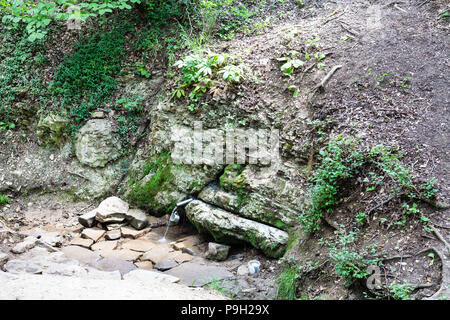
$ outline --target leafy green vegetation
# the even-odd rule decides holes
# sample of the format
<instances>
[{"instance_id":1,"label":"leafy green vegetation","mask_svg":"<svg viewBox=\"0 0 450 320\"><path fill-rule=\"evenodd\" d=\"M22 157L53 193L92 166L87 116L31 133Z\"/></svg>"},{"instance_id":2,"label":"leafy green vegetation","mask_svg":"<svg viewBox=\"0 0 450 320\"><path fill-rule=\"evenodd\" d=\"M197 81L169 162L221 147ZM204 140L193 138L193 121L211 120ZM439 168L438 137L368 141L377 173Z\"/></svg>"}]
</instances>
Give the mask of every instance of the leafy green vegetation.
<instances>
[{"instance_id":1,"label":"leafy green vegetation","mask_svg":"<svg viewBox=\"0 0 450 320\"><path fill-rule=\"evenodd\" d=\"M361 150L355 141L348 139L344 139L341 134L336 139L329 142L327 146L319 150L319 164L312 178L312 185L310 189L311 205L300 214L300 221L306 231L315 233L319 228L319 222L323 215L332 213L335 206L339 204L339 194L341 186L360 173L365 166L373 165L384 174L378 175L371 170L368 177L364 178L363 182L375 184L366 188L367 192L375 189L375 185L381 185L385 176L389 176L394 183L392 193L397 194L404 193L411 199L423 198L423 192L414 185L410 170L402 165L400 159L403 155L394 148L381 145L377 145L367 150ZM411 207L405 203L405 214L418 213L417 203L413 203ZM434 196L435 191L430 181L423 187L427 196ZM362 225L363 213L359 213L356 218ZM395 223L397 225L403 225L407 222L404 216L402 221Z\"/></svg>"},{"instance_id":2,"label":"leafy green vegetation","mask_svg":"<svg viewBox=\"0 0 450 320\"><path fill-rule=\"evenodd\" d=\"M83 39L75 45L73 54L66 57L56 70L54 80L49 87L54 96L60 99L59 103L63 107L70 106L70 112L76 123L80 124L89 117L91 111L105 103L107 98L112 94L117 87L115 77L120 71L122 58L124 57L124 35L127 30L127 26L125 25L107 32L92 35Z\"/></svg>"},{"instance_id":3,"label":"leafy green vegetation","mask_svg":"<svg viewBox=\"0 0 450 320\"><path fill-rule=\"evenodd\" d=\"M12 202L12 200L7 196L9 195L5 195L0 193L0 205L8 204Z\"/></svg>"},{"instance_id":4,"label":"leafy green vegetation","mask_svg":"<svg viewBox=\"0 0 450 320\"><path fill-rule=\"evenodd\" d=\"M285 62L280 68L283 73L287 76L292 76L293 72L298 68L302 67L304 65L304 61L295 58L301 53L297 52L299 51L291 50L287 56L279 58L278 57L276 61Z\"/></svg>"},{"instance_id":5,"label":"leafy green vegetation","mask_svg":"<svg viewBox=\"0 0 450 320\"><path fill-rule=\"evenodd\" d=\"M367 277L369 274L366 268L371 265L376 265L380 262L374 249L370 250L365 249L358 251L354 244L358 233L353 231L348 233L342 230L335 231L336 236L336 240L320 240L319 243L327 245L329 248L329 256L335 268L335 272L339 275L341 279L346 280L346 285L349 286L353 279L361 279Z\"/></svg>"},{"instance_id":6,"label":"leafy green vegetation","mask_svg":"<svg viewBox=\"0 0 450 320\"><path fill-rule=\"evenodd\" d=\"M277 299L282 300L296 300L296 286L295 281L299 276L294 266L291 266L281 273L278 279L278 284Z\"/></svg>"},{"instance_id":7,"label":"leafy green vegetation","mask_svg":"<svg viewBox=\"0 0 450 320\"><path fill-rule=\"evenodd\" d=\"M24 26L28 34L28 40L32 42L43 39L47 34L49 25L54 21L61 22L66 22L72 20L86 21L90 17L97 17L111 13L115 10L131 9L133 3L141 3L141 0L130 0L86 1L77 5L77 1L69 0L41 1L34 2L19 0L4 0L0 2L0 9L3 14L2 23L6 24L10 27Z\"/></svg>"},{"instance_id":8,"label":"leafy green vegetation","mask_svg":"<svg viewBox=\"0 0 450 320\"><path fill-rule=\"evenodd\" d=\"M405 283L401 284L400 284L395 281L389 286L389 291L392 297L393 298L397 300L411 300L411 295L414 290L414 286L409 285Z\"/></svg>"},{"instance_id":9,"label":"leafy green vegetation","mask_svg":"<svg viewBox=\"0 0 450 320\"><path fill-rule=\"evenodd\" d=\"M214 80L217 80L218 76L222 75L223 80L229 83L239 83L243 78L243 69L241 65L237 66L232 64L231 59L227 54L219 54L209 53L206 58L200 54L191 54L176 62L175 66L181 70L182 76L177 80L181 82L171 96L180 99L188 94L190 100L197 102L209 89L213 87Z\"/></svg>"},{"instance_id":10,"label":"leafy green vegetation","mask_svg":"<svg viewBox=\"0 0 450 320\"><path fill-rule=\"evenodd\" d=\"M353 177L364 161L363 153L351 139L345 139L340 135L319 152L320 156L320 165L316 170L312 179L313 185L310 190L311 202L310 208L303 211L300 216L300 222L308 232L313 232L319 229L318 224L324 213L332 213L334 207L338 202L337 196L339 192L340 186L345 180Z\"/></svg>"},{"instance_id":11,"label":"leafy green vegetation","mask_svg":"<svg viewBox=\"0 0 450 320\"><path fill-rule=\"evenodd\" d=\"M1 39L0 55L2 59L0 66L0 130L5 130L14 129L18 123L20 116L21 108L18 108L18 101L26 96L33 96L39 93L42 88L41 74L39 74L37 70L33 69L33 65L44 65L47 59L43 57L44 51L42 42L38 41L34 43L28 42L23 32L17 29L6 30L0 35ZM32 114L35 112L30 110Z\"/></svg>"}]
</instances>

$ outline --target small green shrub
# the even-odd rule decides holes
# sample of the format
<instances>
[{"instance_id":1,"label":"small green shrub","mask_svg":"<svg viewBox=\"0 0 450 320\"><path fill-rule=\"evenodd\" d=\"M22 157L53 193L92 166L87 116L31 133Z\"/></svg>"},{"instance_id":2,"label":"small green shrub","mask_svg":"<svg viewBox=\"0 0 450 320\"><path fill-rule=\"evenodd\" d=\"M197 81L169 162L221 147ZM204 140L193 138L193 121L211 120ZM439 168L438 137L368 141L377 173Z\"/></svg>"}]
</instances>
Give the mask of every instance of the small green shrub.
<instances>
[{"instance_id":1,"label":"small green shrub","mask_svg":"<svg viewBox=\"0 0 450 320\"><path fill-rule=\"evenodd\" d=\"M223 80L230 83L239 83L243 78L243 70L242 66L233 65L230 58L227 54L218 54L210 53L205 57L200 54L192 54L187 56L182 59L175 62L174 66L178 67L181 71L182 75L179 81L182 83L173 91L172 96L180 99L188 94L190 100L196 102L213 86L214 82L218 79L218 75L222 75Z\"/></svg>"},{"instance_id":2,"label":"small green shrub","mask_svg":"<svg viewBox=\"0 0 450 320\"><path fill-rule=\"evenodd\" d=\"M10 200L8 196L9 195L5 195L0 193L0 205L8 204L12 202L11 198Z\"/></svg>"},{"instance_id":3,"label":"small green shrub","mask_svg":"<svg viewBox=\"0 0 450 320\"><path fill-rule=\"evenodd\" d=\"M406 280L404 284L398 284L395 280L389 287L389 291L392 297L393 298L397 300L409 300L411 299L411 295L415 288L413 286L406 284Z\"/></svg>"},{"instance_id":4,"label":"small green shrub","mask_svg":"<svg viewBox=\"0 0 450 320\"><path fill-rule=\"evenodd\" d=\"M312 179L313 185L310 192L312 202L310 207L302 212L300 216L300 221L306 231L313 232L319 229L318 224L324 213L331 213L333 208L338 202L337 196L340 188L340 184L347 179L353 177L364 162L363 153L351 139L345 139L340 135L319 152L320 156L320 165L316 170Z\"/></svg>"},{"instance_id":5,"label":"small green shrub","mask_svg":"<svg viewBox=\"0 0 450 320\"><path fill-rule=\"evenodd\" d=\"M356 250L354 243L356 240L357 232L349 232L348 234L343 230L339 230L335 232L336 236L336 240L320 240L319 243L327 245L330 249L329 254L331 260L335 268L335 272L340 276L340 278L346 281L348 287L353 279L361 279L367 277L369 274L366 268L370 265L378 265L379 260L374 249L370 252L366 249L360 250L361 251Z\"/></svg>"},{"instance_id":6,"label":"small green shrub","mask_svg":"<svg viewBox=\"0 0 450 320\"><path fill-rule=\"evenodd\" d=\"M141 0L120 0L98 1L90 1L81 3L77 5L75 1L68 0L48 1L4 0L0 2L0 7L3 14L2 21L6 25L11 27L24 26L28 34L28 40L32 42L43 39L48 34L48 26L54 21L60 21L64 22L73 19L84 21L91 17L98 17L106 14L111 13L115 10L131 9L133 7L128 3L141 3ZM72 6L79 6L77 10L67 10Z\"/></svg>"},{"instance_id":7,"label":"small green shrub","mask_svg":"<svg viewBox=\"0 0 450 320\"><path fill-rule=\"evenodd\" d=\"M285 62L280 68L283 73L287 76L291 76L293 74L294 70L303 66L304 65L304 61L295 58L299 55L299 51L291 50L288 56L277 58L277 61L284 62Z\"/></svg>"}]
</instances>

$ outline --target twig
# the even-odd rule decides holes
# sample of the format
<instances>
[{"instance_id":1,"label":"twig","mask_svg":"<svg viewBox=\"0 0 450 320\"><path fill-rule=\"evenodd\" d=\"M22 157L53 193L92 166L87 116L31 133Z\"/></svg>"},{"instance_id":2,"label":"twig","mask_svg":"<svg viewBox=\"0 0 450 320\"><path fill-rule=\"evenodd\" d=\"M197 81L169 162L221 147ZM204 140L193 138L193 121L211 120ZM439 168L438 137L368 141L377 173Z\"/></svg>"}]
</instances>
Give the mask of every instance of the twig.
<instances>
[{"instance_id":1,"label":"twig","mask_svg":"<svg viewBox=\"0 0 450 320\"><path fill-rule=\"evenodd\" d=\"M339 24L343 29L349 33L350 33L358 37L359 37L359 33L348 28L344 26L342 21L339 21Z\"/></svg>"},{"instance_id":2,"label":"twig","mask_svg":"<svg viewBox=\"0 0 450 320\"><path fill-rule=\"evenodd\" d=\"M450 227L441 225L434 222L430 220L429 222L435 226L443 229L450 229Z\"/></svg>"},{"instance_id":3,"label":"twig","mask_svg":"<svg viewBox=\"0 0 450 320\"><path fill-rule=\"evenodd\" d=\"M330 71L322 80L313 90L314 91L318 90L323 90L324 87L329 80L338 69L342 68L342 65L335 65Z\"/></svg>"},{"instance_id":4,"label":"twig","mask_svg":"<svg viewBox=\"0 0 450 320\"><path fill-rule=\"evenodd\" d=\"M88 181L90 181L90 179L86 177L81 174L74 172L68 171L68 173L82 178Z\"/></svg>"},{"instance_id":5,"label":"twig","mask_svg":"<svg viewBox=\"0 0 450 320\"><path fill-rule=\"evenodd\" d=\"M303 80L304 77L306 73L307 73L312 69L315 67L316 63L314 63L306 69L305 70L302 74L300 80L300 81Z\"/></svg>"},{"instance_id":6,"label":"twig","mask_svg":"<svg viewBox=\"0 0 450 320\"><path fill-rule=\"evenodd\" d=\"M339 17L340 17L345 14L345 9L341 14L337 15L333 15L333 16L325 21L322 25L322 26L331 21Z\"/></svg>"},{"instance_id":7,"label":"twig","mask_svg":"<svg viewBox=\"0 0 450 320\"><path fill-rule=\"evenodd\" d=\"M419 8L428 3L430 0L427 0L423 2L417 7Z\"/></svg>"},{"instance_id":8,"label":"twig","mask_svg":"<svg viewBox=\"0 0 450 320\"><path fill-rule=\"evenodd\" d=\"M399 259L408 258L412 257L412 255L405 255L403 256L396 256L388 257L380 260L384 261L387 261Z\"/></svg>"},{"instance_id":9,"label":"twig","mask_svg":"<svg viewBox=\"0 0 450 320\"><path fill-rule=\"evenodd\" d=\"M398 194L395 194L390 196L388 199L377 205L368 211L367 215L369 215L374 211L386 204L398 196L402 195L402 193Z\"/></svg>"},{"instance_id":10,"label":"twig","mask_svg":"<svg viewBox=\"0 0 450 320\"><path fill-rule=\"evenodd\" d=\"M394 8L395 8L400 11L407 13L407 11L397 6L397 4L394 4Z\"/></svg>"}]
</instances>

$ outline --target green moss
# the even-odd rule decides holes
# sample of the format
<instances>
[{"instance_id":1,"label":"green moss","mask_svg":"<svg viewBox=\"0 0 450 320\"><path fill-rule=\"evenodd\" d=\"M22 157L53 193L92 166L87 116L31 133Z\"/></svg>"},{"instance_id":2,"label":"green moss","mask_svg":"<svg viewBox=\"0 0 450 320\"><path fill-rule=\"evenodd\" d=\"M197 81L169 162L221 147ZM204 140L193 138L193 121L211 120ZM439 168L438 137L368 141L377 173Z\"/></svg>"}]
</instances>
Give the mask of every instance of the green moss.
<instances>
[{"instance_id":1,"label":"green moss","mask_svg":"<svg viewBox=\"0 0 450 320\"><path fill-rule=\"evenodd\" d=\"M295 282L298 277L298 275L296 272L294 267L293 266L282 272L278 278L278 288L277 299L280 300L295 300L296 298L296 287Z\"/></svg>"},{"instance_id":2,"label":"green moss","mask_svg":"<svg viewBox=\"0 0 450 320\"><path fill-rule=\"evenodd\" d=\"M176 203L176 199L167 205L163 205L154 198L160 192L166 189L174 177L172 171L174 165L171 161L169 153L164 152L159 155L155 161L146 164L143 169L143 175L144 177L153 172L154 174L143 182L142 180L136 183L128 197L131 203L141 208L146 209L152 212L156 215L162 215L170 213Z\"/></svg>"},{"instance_id":3,"label":"green moss","mask_svg":"<svg viewBox=\"0 0 450 320\"><path fill-rule=\"evenodd\" d=\"M5 195L0 193L0 205L8 204L12 202L11 198L10 200L8 196L9 195Z\"/></svg>"},{"instance_id":4,"label":"green moss","mask_svg":"<svg viewBox=\"0 0 450 320\"><path fill-rule=\"evenodd\" d=\"M225 190L230 191L234 190L238 192L239 197L239 190L245 190L246 186L246 182L247 182L245 177L242 173L245 167L245 166L238 164L230 164L224 169L224 173L220 176L219 181L221 187Z\"/></svg>"}]
</instances>

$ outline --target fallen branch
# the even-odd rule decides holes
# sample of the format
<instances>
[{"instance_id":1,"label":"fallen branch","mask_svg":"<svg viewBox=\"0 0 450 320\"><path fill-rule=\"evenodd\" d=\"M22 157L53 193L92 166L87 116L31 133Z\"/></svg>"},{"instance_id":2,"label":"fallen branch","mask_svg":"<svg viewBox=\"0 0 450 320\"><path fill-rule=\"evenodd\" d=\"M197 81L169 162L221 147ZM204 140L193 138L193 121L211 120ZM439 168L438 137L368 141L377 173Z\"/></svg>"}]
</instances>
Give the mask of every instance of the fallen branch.
<instances>
[{"instance_id":1,"label":"fallen branch","mask_svg":"<svg viewBox=\"0 0 450 320\"><path fill-rule=\"evenodd\" d=\"M443 229L450 229L450 226L444 226L436 223L430 220L429 222L435 226Z\"/></svg>"},{"instance_id":2,"label":"fallen branch","mask_svg":"<svg viewBox=\"0 0 450 320\"><path fill-rule=\"evenodd\" d=\"M79 177L84 179L88 181L90 181L90 179L81 174L74 172L68 171L68 173Z\"/></svg>"},{"instance_id":3,"label":"fallen branch","mask_svg":"<svg viewBox=\"0 0 450 320\"><path fill-rule=\"evenodd\" d=\"M402 195L404 193L398 193L400 194L395 194L390 196L388 199L377 205L371 209L367 212L367 215L369 215L373 212L379 208L383 206L398 196Z\"/></svg>"},{"instance_id":4,"label":"fallen branch","mask_svg":"<svg viewBox=\"0 0 450 320\"><path fill-rule=\"evenodd\" d=\"M337 70L343 67L341 66L343 65L335 65L322 80L313 90L314 92L317 90L323 90L326 84Z\"/></svg>"},{"instance_id":5,"label":"fallen branch","mask_svg":"<svg viewBox=\"0 0 450 320\"><path fill-rule=\"evenodd\" d=\"M429 2L431 0L427 0L423 2L417 7L420 8Z\"/></svg>"},{"instance_id":6,"label":"fallen branch","mask_svg":"<svg viewBox=\"0 0 450 320\"><path fill-rule=\"evenodd\" d=\"M399 5L395 4L394 3L394 8L395 8L400 11L407 13L407 11L397 6Z\"/></svg>"}]
</instances>

